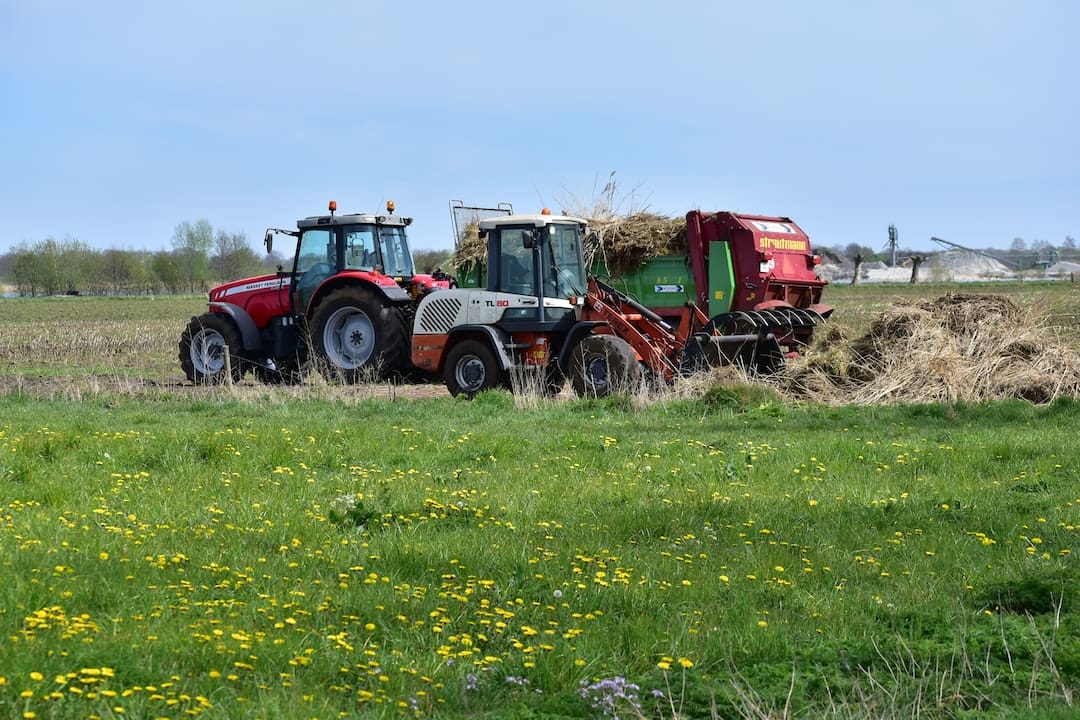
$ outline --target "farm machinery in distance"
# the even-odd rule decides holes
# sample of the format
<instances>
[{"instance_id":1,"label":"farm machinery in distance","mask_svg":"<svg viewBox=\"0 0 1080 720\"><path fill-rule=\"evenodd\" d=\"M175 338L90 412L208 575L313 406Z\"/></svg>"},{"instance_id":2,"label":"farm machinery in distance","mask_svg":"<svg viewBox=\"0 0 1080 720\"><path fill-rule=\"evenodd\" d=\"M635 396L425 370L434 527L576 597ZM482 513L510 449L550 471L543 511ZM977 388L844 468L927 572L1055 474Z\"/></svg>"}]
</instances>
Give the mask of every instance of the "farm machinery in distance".
<instances>
[{"instance_id":1,"label":"farm machinery in distance","mask_svg":"<svg viewBox=\"0 0 1080 720\"><path fill-rule=\"evenodd\" d=\"M296 239L291 269L223 284L210 290L208 312L192 318L179 339L179 362L188 379L197 384L214 384L239 380L249 369L259 380L270 383L296 383L309 361L327 375L348 382L408 370L409 328L417 303L430 291L450 287L452 280L447 274L416 274L406 233L412 218L394 215L394 204L388 201L385 214L336 214L337 204L331 200L328 214L298 220L296 230L267 229L264 242L269 253L276 234Z\"/></svg>"},{"instance_id":2,"label":"farm machinery in distance","mask_svg":"<svg viewBox=\"0 0 1080 720\"><path fill-rule=\"evenodd\" d=\"M799 245L794 238L774 238L779 234L795 235L794 223L780 227L760 217L756 232L740 224L724 235L718 226L710 230L708 215L694 237L703 251L692 261L706 269L707 253L726 258L731 284L714 290L717 298L734 300L726 310L709 318L706 288L715 280L707 270L702 276L700 298L660 312L586 272L583 249L588 230L585 220L545 212L538 215L516 215L500 210L477 219L477 230L486 247L486 262L472 276L477 286L431 293L418 304L412 335L412 362L421 369L442 373L450 393L471 396L482 390L519 385L539 388L548 395L561 391L567 377L578 395L601 396L638 385L645 367L654 376L670 382L676 375L718 364L737 363L757 372L770 372L788 355L831 310L817 303L824 281L796 282L797 278L778 276L777 268L792 274L803 266L815 278L807 237L798 231L806 246ZM762 300L746 310L739 301ZM797 260L777 259L777 254L798 255ZM758 271L754 276L734 274L732 266L743 272Z\"/></svg>"}]
</instances>

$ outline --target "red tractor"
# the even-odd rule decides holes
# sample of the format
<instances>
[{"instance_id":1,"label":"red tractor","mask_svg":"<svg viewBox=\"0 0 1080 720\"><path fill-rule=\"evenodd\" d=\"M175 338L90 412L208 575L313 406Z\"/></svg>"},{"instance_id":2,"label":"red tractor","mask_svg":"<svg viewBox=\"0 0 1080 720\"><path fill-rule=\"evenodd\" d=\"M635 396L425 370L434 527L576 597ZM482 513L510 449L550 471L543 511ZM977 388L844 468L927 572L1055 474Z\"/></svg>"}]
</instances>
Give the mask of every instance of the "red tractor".
<instances>
[{"instance_id":1,"label":"red tractor","mask_svg":"<svg viewBox=\"0 0 1080 720\"><path fill-rule=\"evenodd\" d=\"M268 229L264 240L269 253L276 233L297 239L291 271L279 267L277 273L230 282L210 290L208 312L191 320L179 339L179 360L187 378L198 385L239 381L249 369L263 383L296 383L310 364L330 378L352 383L366 377L384 377L409 370L409 328L419 300L431 290L451 287L451 277L438 272L433 275L415 273L405 230L413 219L393 215L393 202L388 202L386 215L364 214L336 215L336 201L329 202L329 215L308 217L297 222L297 230Z\"/></svg>"}]
</instances>

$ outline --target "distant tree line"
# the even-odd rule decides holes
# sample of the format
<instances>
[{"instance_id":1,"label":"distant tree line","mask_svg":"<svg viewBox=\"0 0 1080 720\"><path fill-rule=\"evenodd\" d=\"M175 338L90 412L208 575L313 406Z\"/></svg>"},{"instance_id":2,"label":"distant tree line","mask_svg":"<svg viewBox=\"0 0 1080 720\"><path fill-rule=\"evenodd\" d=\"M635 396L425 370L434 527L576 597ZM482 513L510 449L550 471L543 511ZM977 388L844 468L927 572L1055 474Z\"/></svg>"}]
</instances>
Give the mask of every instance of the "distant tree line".
<instances>
[{"instance_id":1,"label":"distant tree line","mask_svg":"<svg viewBox=\"0 0 1080 720\"><path fill-rule=\"evenodd\" d=\"M995 257L1008 266L1018 270L1023 270L1046 267L1060 261L1080 261L1080 251L1074 238L1066 235L1062 243L1057 245L1043 240L1035 240L1030 243L1019 237L1013 239L1008 249L970 247L971 250ZM860 256L863 262L883 261L887 262L891 259L887 248L877 249L857 243L851 243L845 246L830 246L823 249L835 255L852 260ZM905 249L897 249L898 257L909 258L922 253ZM939 251L959 249L942 246Z\"/></svg>"},{"instance_id":2,"label":"distant tree line","mask_svg":"<svg viewBox=\"0 0 1080 720\"><path fill-rule=\"evenodd\" d=\"M185 221L176 226L169 250L154 251L109 249L97 250L76 239L69 238L59 241L51 237L32 244L23 244L0 256L0 278L21 296L68 294L90 294L115 295L202 292L213 284L274 271L281 257L256 254L249 245L244 234L215 231L209 221L202 219L194 223Z\"/></svg>"}]
</instances>

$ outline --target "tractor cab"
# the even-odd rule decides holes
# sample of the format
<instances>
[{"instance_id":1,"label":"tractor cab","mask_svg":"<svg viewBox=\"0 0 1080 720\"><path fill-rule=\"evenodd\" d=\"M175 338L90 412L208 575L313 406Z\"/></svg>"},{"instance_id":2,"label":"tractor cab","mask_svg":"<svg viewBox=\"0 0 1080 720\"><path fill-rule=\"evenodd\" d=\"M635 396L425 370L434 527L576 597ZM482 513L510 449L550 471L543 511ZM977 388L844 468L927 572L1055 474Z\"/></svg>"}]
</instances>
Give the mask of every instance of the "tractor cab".
<instances>
[{"instance_id":1,"label":"tractor cab","mask_svg":"<svg viewBox=\"0 0 1080 720\"><path fill-rule=\"evenodd\" d=\"M336 202L330 201L330 215L308 217L297 221L297 242L293 270L292 302L296 312L303 313L308 306L313 294L328 278L344 273L369 276L379 284L388 284L387 277L403 289L412 290L415 274L405 228L412 223L412 219L393 215L393 202L387 202L387 215L360 213L336 215ZM385 275L381 282L374 279Z\"/></svg>"}]
</instances>

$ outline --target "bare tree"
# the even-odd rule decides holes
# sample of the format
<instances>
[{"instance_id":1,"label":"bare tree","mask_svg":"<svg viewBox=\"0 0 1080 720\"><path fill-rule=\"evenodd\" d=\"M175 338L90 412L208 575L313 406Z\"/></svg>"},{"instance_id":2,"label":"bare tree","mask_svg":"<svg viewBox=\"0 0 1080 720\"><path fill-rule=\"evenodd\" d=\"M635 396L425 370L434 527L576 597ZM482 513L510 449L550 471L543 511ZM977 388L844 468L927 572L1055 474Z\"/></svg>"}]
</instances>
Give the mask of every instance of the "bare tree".
<instances>
[{"instance_id":1,"label":"bare tree","mask_svg":"<svg viewBox=\"0 0 1080 720\"><path fill-rule=\"evenodd\" d=\"M176 226L172 242L174 251L173 255L181 277L191 292L202 289L209 278L209 252L212 247L214 238L213 229L208 220L200 219L193 225L186 220Z\"/></svg>"},{"instance_id":2,"label":"bare tree","mask_svg":"<svg viewBox=\"0 0 1080 720\"><path fill-rule=\"evenodd\" d=\"M912 271L910 282L910 284L916 284L918 280L919 268L926 260L928 256L920 255L911 255Z\"/></svg>"},{"instance_id":3,"label":"bare tree","mask_svg":"<svg viewBox=\"0 0 1080 720\"><path fill-rule=\"evenodd\" d=\"M247 243L246 236L242 233L229 233L219 230L215 237L214 244L214 253L210 260L219 281L224 282L258 273L261 269L261 262Z\"/></svg>"}]
</instances>

